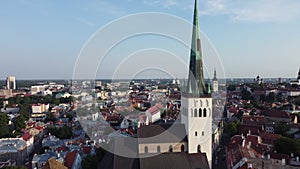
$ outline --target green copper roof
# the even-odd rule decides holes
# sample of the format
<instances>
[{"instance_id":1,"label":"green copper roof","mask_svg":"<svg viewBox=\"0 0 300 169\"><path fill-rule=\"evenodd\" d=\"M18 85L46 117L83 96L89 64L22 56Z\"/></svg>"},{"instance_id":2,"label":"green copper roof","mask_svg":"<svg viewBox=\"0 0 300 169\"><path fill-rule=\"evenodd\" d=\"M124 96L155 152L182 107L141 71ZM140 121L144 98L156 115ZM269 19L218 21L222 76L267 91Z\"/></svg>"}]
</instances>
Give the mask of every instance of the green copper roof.
<instances>
[{"instance_id":1,"label":"green copper roof","mask_svg":"<svg viewBox=\"0 0 300 169\"><path fill-rule=\"evenodd\" d=\"M205 85L203 71L203 67L202 54L200 36L198 19L197 0L195 0L194 14L193 25L193 30L191 46L190 58L189 73L187 88L186 92L191 95L196 96L198 97L207 95L208 93Z\"/></svg>"}]
</instances>

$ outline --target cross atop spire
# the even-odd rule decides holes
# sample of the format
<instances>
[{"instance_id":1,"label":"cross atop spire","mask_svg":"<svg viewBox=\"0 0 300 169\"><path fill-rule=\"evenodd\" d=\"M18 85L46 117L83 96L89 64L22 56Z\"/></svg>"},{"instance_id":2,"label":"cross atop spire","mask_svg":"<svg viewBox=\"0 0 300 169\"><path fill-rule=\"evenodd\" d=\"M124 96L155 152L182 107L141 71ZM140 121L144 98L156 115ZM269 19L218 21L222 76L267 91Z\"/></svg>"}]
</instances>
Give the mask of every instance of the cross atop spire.
<instances>
[{"instance_id":1,"label":"cross atop spire","mask_svg":"<svg viewBox=\"0 0 300 169\"><path fill-rule=\"evenodd\" d=\"M198 17L197 0L195 0L194 14L193 25L193 29L191 47L190 57L189 74L186 92L190 95L198 97L204 96L208 94L204 79L203 70L202 52L201 45L199 28Z\"/></svg>"}]
</instances>

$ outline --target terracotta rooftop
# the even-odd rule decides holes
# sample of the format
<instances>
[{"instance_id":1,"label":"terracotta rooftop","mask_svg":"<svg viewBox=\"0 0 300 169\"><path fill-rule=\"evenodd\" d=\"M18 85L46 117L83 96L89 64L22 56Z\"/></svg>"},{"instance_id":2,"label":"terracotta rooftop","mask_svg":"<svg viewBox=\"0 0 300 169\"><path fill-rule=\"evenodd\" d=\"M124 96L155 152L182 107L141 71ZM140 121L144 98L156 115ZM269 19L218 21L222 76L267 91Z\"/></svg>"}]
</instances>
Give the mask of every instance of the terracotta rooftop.
<instances>
[{"instance_id":1,"label":"terracotta rooftop","mask_svg":"<svg viewBox=\"0 0 300 169\"><path fill-rule=\"evenodd\" d=\"M72 151L74 152L69 152L66 154L65 161L65 166L66 166L69 168L67 169L71 169L74 163L76 156L78 152L76 151Z\"/></svg>"},{"instance_id":2,"label":"terracotta rooftop","mask_svg":"<svg viewBox=\"0 0 300 169\"><path fill-rule=\"evenodd\" d=\"M263 112L263 115L270 117L281 118L286 118L290 119L291 118L289 113L285 112L286 111L271 109L273 110L270 110Z\"/></svg>"}]
</instances>

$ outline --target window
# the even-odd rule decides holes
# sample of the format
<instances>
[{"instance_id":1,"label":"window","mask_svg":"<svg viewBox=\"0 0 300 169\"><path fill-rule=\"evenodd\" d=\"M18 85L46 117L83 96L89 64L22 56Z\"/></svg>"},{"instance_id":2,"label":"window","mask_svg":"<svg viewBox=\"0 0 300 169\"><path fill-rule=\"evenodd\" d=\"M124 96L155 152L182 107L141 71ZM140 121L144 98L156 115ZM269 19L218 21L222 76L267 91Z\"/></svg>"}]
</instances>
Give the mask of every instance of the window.
<instances>
[{"instance_id":1,"label":"window","mask_svg":"<svg viewBox=\"0 0 300 169\"><path fill-rule=\"evenodd\" d=\"M169 152L173 152L173 146L171 144L169 147Z\"/></svg>"},{"instance_id":2,"label":"window","mask_svg":"<svg viewBox=\"0 0 300 169\"><path fill-rule=\"evenodd\" d=\"M208 109L204 108L203 113L203 117L206 117L207 115L207 110Z\"/></svg>"},{"instance_id":3,"label":"window","mask_svg":"<svg viewBox=\"0 0 300 169\"><path fill-rule=\"evenodd\" d=\"M201 99L200 102L200 107L204 106L203 105Z\"/></svg>"},{"instance_id":4,"label":"window","mask_svg":"<svg viewBox=\"0 0 300 169\"><path fill-rule=\"evenodd\" d=\"M159 146L157 146L157 153L160 153L161 151L161 147Z\"/></svg>"},{"instance_id":5,"label":"window","mask_svg":"<svg viewBox=\"0 0 300 169\"><path fill-rule=\"evenodd\" d=\"M197 130L195 133L195 136L197 136Z\"/></svg>"},{"instance_id":6,"label":"window","mask_svg":"<svg viewBox=\"0 0 300 169\"><path fill-rule=\"evenodd\" d=\"M204 131L202 131L202 136L204 136Z\"/></svg>"},{"instance_id":7,"label":"window","mask_svg":"<svg viewBox=\"0 0 300 169\"><path fill-rule=\"evenodd\" d=\"M147 153L148 153L148 147L146 145L144 148L144 152Z\"/></svg>"},{"instance_id":8,"label":"window","mask_svg":"<svg viewBox=\"0 0 300 169\"><path fill-rule=\"evenodd\" d=\"M199 152L201 152L201 147L202 146L198 145L197 150Z\"/></svg>"},{"instance_id":9,"label":"window","mask_svg":"<svg viewBox=\"0 0 300 169\"><path fill-rule=\"evenodd\" d=\"M181 145L181 152L184 152L184 145Z\"/></svg>"},{"instance_id":10,"label":"window","mask_svg":"<svg viewBox=\"0 0 300 169\"><path fill-rule=\"evenodd\" d=\"M202 117L202 110L203 109L199 108L199 117Z\"/></svg>"},{"instance_id":11,"label":"window","mask_svg":"<svg viewBox=\"0 0 300 169\"><path fill-rule=\"evenodd\" d=\"M194 117L197 117L197 109L194 109Z\"/></svg>"}]
</instances>

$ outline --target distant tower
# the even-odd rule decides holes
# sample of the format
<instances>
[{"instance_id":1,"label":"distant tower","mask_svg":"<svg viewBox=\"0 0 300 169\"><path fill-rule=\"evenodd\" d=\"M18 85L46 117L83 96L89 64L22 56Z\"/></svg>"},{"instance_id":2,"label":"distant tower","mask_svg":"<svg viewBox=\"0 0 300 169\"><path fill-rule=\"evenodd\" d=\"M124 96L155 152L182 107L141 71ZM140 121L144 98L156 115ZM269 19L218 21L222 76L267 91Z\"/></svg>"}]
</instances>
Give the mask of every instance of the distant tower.
<instances>
[{"instance_id":1,"label":"distant tower","mask_svg":"<svg viewBox=\"0 0 300 169\"><path fill-rule=\"evenodd\" d=\"M300 68L299 68L297 80L299 80L300 82Z\"/></svg>"},{"instance_id":2,"label":"distant tower","mask_svg":"<svg viewBox=\"0 0 300 169\"><path fill-rule=\"evenodd\" d=\"M204 81L202 57L200 35L198 21L197 0L195 0L194 16L193 23L193 31L190 56L189 73L186 89L182 94L181 101L181 118L182 122L185 126L187 131L188 145L188 153L191 154L201 152L206 153L209 165L211 169L212 159L212 99L209 91L206 86Z\"/></svg>"},{"instance_id":3,"label":"distant tower","mask_svg":"<svg viewBox=\"0 0 300 169\"><path fill-rule=\"evenodd\" d=\"M16 88L16 81L14 76L9 76L8 78L7 76L6 83L6 88L9 89L15 90Z\"/></svg>"},{"instance_id":4,"label":"distant tower","mask_svg":"<svg viewBox=\"0 0 300 169\"><path fill-rule=\"evenodd\" d=\"M213 84L213 92L218 92L218 88L219 86L216 73L216 69L214 69L214 73Z\"/></svg>"}]
</instances>

